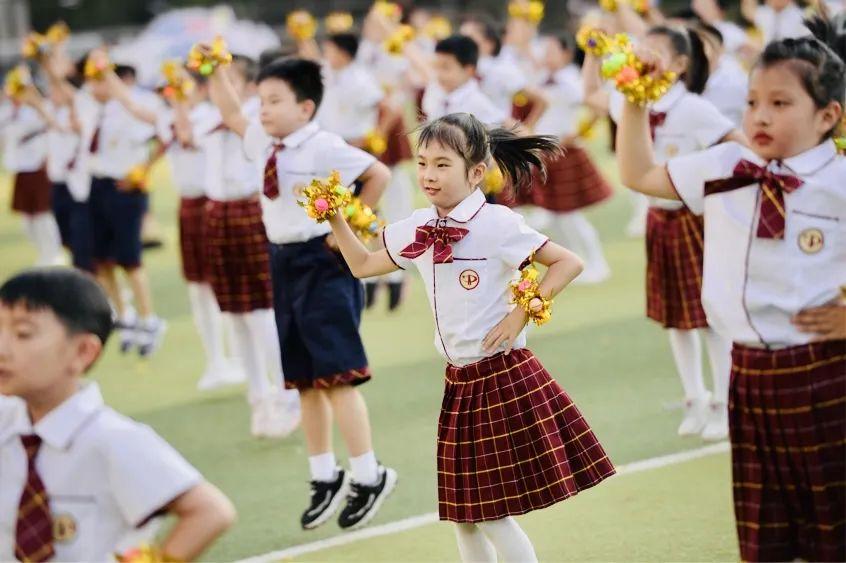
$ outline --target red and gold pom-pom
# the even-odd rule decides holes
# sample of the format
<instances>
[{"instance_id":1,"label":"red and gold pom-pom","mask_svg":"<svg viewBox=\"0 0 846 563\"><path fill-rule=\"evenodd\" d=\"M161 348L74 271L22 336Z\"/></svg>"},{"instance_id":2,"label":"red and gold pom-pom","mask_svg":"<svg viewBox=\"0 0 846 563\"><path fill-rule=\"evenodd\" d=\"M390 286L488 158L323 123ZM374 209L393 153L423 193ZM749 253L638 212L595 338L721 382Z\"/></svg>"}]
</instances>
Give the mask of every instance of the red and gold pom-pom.
<instances>
[{"instance_id":1,"label":"red and gold pom-pom","mask_svg":"<svg viewBox=\"0 0 846 563\"><path fill-rule=\"evenodd\" d=\"M522 19L534 24L539 24L542 20L545 14L545 9L543 1L538 0L512 0L508 5L508 12L510 17L516 19Z\"/></svg>"},{"instance_id":2,"label":"red and gold pom-pom","mask_svg":"<svg viewBox=\"0 0 846 563\"><path fill-rule=\"evenodd\" d=\"M114 64L110 60L108 56L105 52L95 52L88 56L85 62L83 74L86 80L100 80L104 79L105 73L109 70L114 68Z\"/></svg>"},{"instance_id":3,"label":"red and gold pom-pom","mask_svg":"<svg viewBox=\"0 0 846 563\"><path fill-rule=\"evenodd\" d=\"M22 63L15 67L6 73L4 81L4 92L6 96L13 100L19 101L23 96L27 89L32 86L32 78L28 67Z\"/></svg>"},{"instance_id":4,"label":"red and gold pom-pom","mask_svg":"<svg viewBox=\"0 0 846 563\"><path fill-rule=\"evenodd\" d=\"M310 218L321 223L336 215L338 209L345 208L352 201L352 192L341 183L339 171L332 171L331 175L324 179L313 179L309 185L302 190L305 201L298 201L299 205L303 207Z\"/></svg>"},{"instance_id":5,"label":"red and gold pom-pom","mask_svg":"<svg viewBox=\"0 0 846 563\"><path fill-rule=\"evenodd\" d=\"M315 36L317 29L317 22L313 16L307 11L303 10L296 10L289 13L286 18L286 29L288 34L296 41L305 41L311 39Z\"/></svg>"},{"instance_id":6,"label":"red and gold pom-pom","mask_svg":"<svg viewBox=\"0 0 846 563\"><path fill-rule=\"evenodd\" d=\"M219 66L226 66L230 64L232 60L232 56L229 52L225 42L222 37L218 36L212 41L210 52L206 53L200 48L199 44L195 44L189 52L186 66L190 69L199 73L204 76L211 76Z\"/></svg>"},{"instance_id":7,"label":"red and gold pom-pom","mask_svg":"<svg viewBox=\"0 0 846 563\"><path fill-rule=\"evenodd\" d=\"M324 18L324 23L327 33L334 34L347 32L352 29L354 22L353 16L347 12L331 12Z\"/></svg>"},{"instance_id":8,"label":"red and gold pom-pom","mask_svg":"<svg viewBox=\"0 0 846 563\"><path fill-rule=\"evenodd\" d=\"M388 54L395 55L401 55L404 51L406 44L414 38L415 34L414 29L409 25L403 24L398 26L396 30L388 36L383 43L383 48Z\"/></svg>"},{"instance_id":9,"label":"red and gold pom-pom","mask_svg":"<svg viewBox=\"0 0 846 563\"><path fill-rule=\"evenodd\" d=\"M344 209L344 216L352 229L362 241L368 242L378 235L385 224L383 220L368 206L361 201L359 197L352 197L351 201Z\"/></svg>"},{"instance_id":10,"label":"red and gold pom-pom","mask_svg":"<svg viewBox=\"0 0 846 563\"><path fill-rule=\"evenodd\" d=\"M163 62L161 67L161 71L165 79L166 83L162 90L164 97L172 100L183 101L189 98L196 86L195 82L184 70L182 60L174 59Z\"/></svg>"},{"instance_id":11,"label":"red and gold pom-pom","mask_svg":"<svg viewBox=\"0 0 846 563\"><path fill-rule=\"evenodd\" d=\"M539 273L532 263L521 270L521 278L510 283L512 295L511 301L526 312L530 320L539 326L549 321L551 317L551 308L553 300L542 297L539 291Z\"/></svg>"}]
</instances>

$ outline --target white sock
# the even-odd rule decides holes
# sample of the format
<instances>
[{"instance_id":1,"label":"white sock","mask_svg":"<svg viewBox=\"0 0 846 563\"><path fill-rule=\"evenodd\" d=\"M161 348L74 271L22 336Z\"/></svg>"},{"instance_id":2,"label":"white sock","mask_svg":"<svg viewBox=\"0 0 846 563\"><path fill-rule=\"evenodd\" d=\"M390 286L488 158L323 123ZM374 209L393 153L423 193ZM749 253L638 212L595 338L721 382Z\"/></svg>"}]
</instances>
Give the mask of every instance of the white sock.
<instances>
[{"instance_id":1,"label":"white sock","mask_svg":"<svg viewBox=\"0 0 846 563\"><path fill-rule=\"evenodd\" d=\"M39 253L39 263L42 265L53 265L57 263L61 255L61 242L60 233L55 218L51 212L37 214L33 218L33 228Z\"/></svg>"},{"instance_id":2,"label":"white sock","mask_svg":"<svg viewBox=\"0 0 846 563\"><path fill-rule=\"evenodd\" d=\"M264 342L263 327L262 323L256 323L256 319L248 314L232 314L233 334L236 349L240 357L246 373L248 384L248 399L252 405L267 396L271 388L267 375L266 355L263 346Z\"/></svg>"},{"instance_id":3,"label":"white sock","mask_svg":"<svg viewBox=\"0 0 846 563\"><path fill-rule=\"evenodd\" d=\"M513 517L507 517L499 520L482 522L476 524L496 548L504 563L537 563L537 558L532 543Z\"/></svg>"},{"instance_id":4,"label":"white sock","mask_svg":"<svg viewBox=\"0 0 846 563\"><path fill-rule=\"evenodd\" d=\"M264 346L270 378L273 386L284 390L284 375L281 360L281 353L274 313L273 309L264 309L250 313L258 319L256 322L262 324L265 346Z\"/></svg>"},{"instance_id":5,"label":"white sock","mask_svg":"<svg viewBox=\"0 0 846 563\"><path fill-rule=\"evenodd\" d=\"M558 214L558 225L563 234L566 233L567 238L575 241L574 251L585 259L585 271L596 272L603 272L609 269L597 231L587 218L580 212Z\"/></svg>"},{"instance_id":6,"label":"white sock","mask_svg":"<svg viewBox=\"0 0 846 563\"><path fill-rule=\"evenodd\" d=\"M712 371L713 385L713 401L724 404L728 403L729 384L731 367L731 342L711 329L706 329L702 331L704 333L706 347Z\"/></svg>"},{"instance_id":7,"label":"white sock","mask_svg":"<svg viewBox=\"0 0 846 563\"><path fill-rule=\"evenodd\" d=\"M460 556L463 563L497 563L496 551L493 545L475 523L455 523L454 528Z\"/></svg>"},{"instance_id":8,"label":"white sock","mask_svg":"<svg viewBox=\"0 0 846 563\"><path fill-rule=\"evenodd\" d=\"M207 366L221 366L224 359L222 333L222 320L220 310L212 290L208 284L188 282L187 286L193 319L206 355Z\"/></svg>"},{"instance_id":9,"label":"white sock","mask_svg":"<svg viewBox=\"0 0 846 563\"><path fill-rule=\"evenodd\" d=\"M23 215L23 224L24 232L27 237L33 245L37 247L37 238L34 225L34 216L30 215Z\"/></svg>"},{"instance_id":10,"label":"white sock","mask_svg":"<svg viewBox=\"0 0 846 563\"><path fill-rule=\"evenodd\" d=\"M686 400L701 398L707 394L702 375L702 356L701 343L696 330L688 330L668 329L670 344L676 367L682 383Z\"/></svg>"},{"instance_id":11,"label":"white sock","mask_svg":"<svg viewBox=\"0 0 846 563\"><path fill-rule=\"evenodd\" d=\"M336 473L337 465L335 456L333 452L328 452L319 455L309 456L308 461L312 480L319 481L333 481L336 477Z\"/></svg>"},{"instance_id":12,"label":"white sock","mask_svg":"<svg viewBox=\"0 0 846 563\"><path fill-rule=\"evenodd\" d=\"M349 459L353 480L360 484L367 485L373 485L379 480L378 469L378 464L375 454L372 450L356 457L352 457Z\"/></svg>"}]
</instances>

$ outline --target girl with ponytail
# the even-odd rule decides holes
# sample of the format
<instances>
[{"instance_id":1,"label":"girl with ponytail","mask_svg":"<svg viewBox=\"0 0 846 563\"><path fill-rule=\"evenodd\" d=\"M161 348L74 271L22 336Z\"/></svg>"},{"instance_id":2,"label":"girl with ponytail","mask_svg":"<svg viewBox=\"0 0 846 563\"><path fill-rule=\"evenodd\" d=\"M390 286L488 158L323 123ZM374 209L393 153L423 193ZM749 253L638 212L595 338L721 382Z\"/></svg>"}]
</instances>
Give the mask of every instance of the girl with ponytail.
<instances>
[{"instance_id":1,"label":"girl with ponytail","mask_svg":"<svg viewBox=\"0 0 846 563\"><path fill-rule=\"evenodd\" d=\"M488 203L479 188L488 167L496 163L513 190L530 183L535 172L545 175L545 160L559 154L558 139L540 136L521 137L506 129L489 130L470 113L449 114L422 127L418 145L418 181L431 206L383 229L383 249L371 252L358 240L340 214L329 219L341 253L355 276L365 278L414 267L422 276L435 320L435 345L447 361L445 391L438 429L438 492L440 519L454 522L460 555L464 561L497 561L497 552L504 561L537 561L533 546L513 517L553 504L594 485L614 473L614 468L581 413L526 346L525 326L530 319L540 324L549 319L551 300L583 270L580 258L528 227L522 217L506 207ZM534 260L549 268L541 278L531 264Z\"/></svg>"},{"instance_id":2,"label":"girl with ponytail","mask_svg":"<svg viewBox=\"0 0 846 563\"><path fill-rule=\"evenodd\" d=\"M805 22L816 37L786 39L768 44L751 72L743 127L750 145L729 142L663 162L653 152L647 111L626 103L618 132L618 155L623 183L637 192L681 202L705 225L702 301L710 323L732 342L729 415L736 525L742 561L846 561L846 278L846 157L839 155L833 137L842 125L846 79L846 35L824 20ZM664 62L643 52L643 60L658 73L664 71Z\"/></svg>"}]
</instances>

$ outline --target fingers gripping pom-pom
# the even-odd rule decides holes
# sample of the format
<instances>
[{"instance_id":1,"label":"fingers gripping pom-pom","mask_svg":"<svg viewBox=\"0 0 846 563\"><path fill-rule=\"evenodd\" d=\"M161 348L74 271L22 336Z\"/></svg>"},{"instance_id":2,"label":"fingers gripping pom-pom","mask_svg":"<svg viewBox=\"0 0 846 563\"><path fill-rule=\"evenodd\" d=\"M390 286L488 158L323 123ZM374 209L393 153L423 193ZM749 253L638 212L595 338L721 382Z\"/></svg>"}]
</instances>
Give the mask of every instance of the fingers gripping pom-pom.
<instances>
[{"instance_id":1,"label":"fingers gripping pom-pom","mask_svg":"<svg viewBox=\"0 0 846 563\"><path fill-rule=\"evenodd\" d=\"M218 36L214 40L209 48L205 48L200 44L195 44L191 49L188 55L187 67L199 73L204 76L209 76L215 72L219 66L226 66L230 64L232 60L232 55L228 50L225 42L222 37Z\"/></svg>"},{"instance_id":2,"label":"fingers gripping pom-pom","mask_svg":"<svg viewBox=\"0 0 846 563\"><path fill-rule=\"evenodd\" d=\"M338 209L345 207L352 201L352 195L349 189L342 185L338 171L333 171L327 179L313 179L310 184L303 191L304 201L298 202L305 210L309 217L320 223L327 220L336 214Z\"/></svg>"}]
</instances>

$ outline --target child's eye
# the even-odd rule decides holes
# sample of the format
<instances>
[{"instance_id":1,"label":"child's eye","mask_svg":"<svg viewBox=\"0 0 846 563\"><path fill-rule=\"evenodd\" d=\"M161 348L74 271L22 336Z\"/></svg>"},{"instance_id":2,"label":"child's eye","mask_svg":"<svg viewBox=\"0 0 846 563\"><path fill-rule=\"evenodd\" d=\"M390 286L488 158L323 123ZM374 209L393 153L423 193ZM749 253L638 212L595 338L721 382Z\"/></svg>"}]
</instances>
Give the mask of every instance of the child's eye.
<instances>
[{"instance_id":1,"label":"child's eye","mask_svg":"<svg viewBox=\"0 0 846 563\"><path fill-rule=\"evenodd\" d=\"M444 168L449 166L449 165L444 163L440 163L439 165L438 163L438 168Z\"/></svg>"},{"instance_id":2,"label":"child's eye","mask_svg":"<svg viewBox=\"0 0 846 563\"><path fill-rule=\"evenodd\" d=\"M777 100L773 102L776 107L783 107L789 105L789 103L785 100Z\"/></svg>"},{"instance_id":3,"label":"child's eye","mask_svg":"<svg viewBox=\"0 0 846 563\"><path fill-rule=\"evenodd\" d=\"M756 101L754 100L747 100L747 106L750 107L755 107L756 103Z\"/></svg>"}]
</instances>

